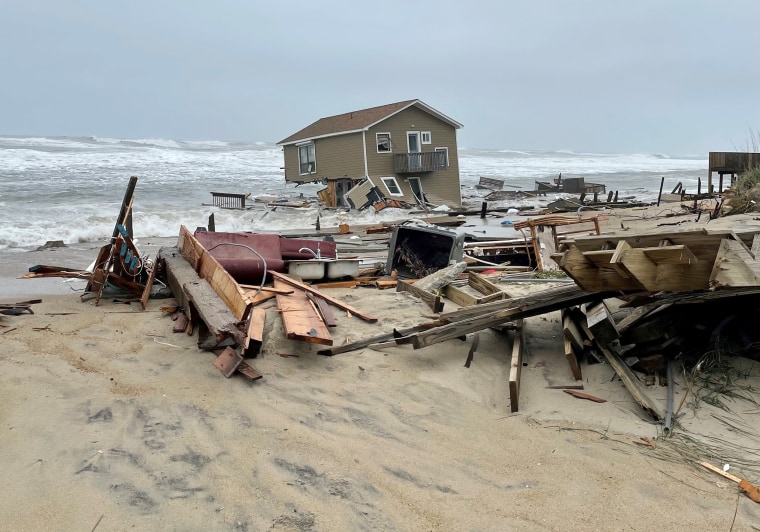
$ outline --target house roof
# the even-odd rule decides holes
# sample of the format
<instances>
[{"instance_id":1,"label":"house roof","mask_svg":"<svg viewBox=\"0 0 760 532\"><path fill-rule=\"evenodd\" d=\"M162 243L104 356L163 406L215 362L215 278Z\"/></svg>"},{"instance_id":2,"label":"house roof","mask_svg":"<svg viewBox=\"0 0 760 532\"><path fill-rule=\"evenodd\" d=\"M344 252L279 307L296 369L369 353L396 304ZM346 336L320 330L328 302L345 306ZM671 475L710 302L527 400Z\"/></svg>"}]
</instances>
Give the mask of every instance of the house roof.
<instances>
[{"instance_id":1,"label":"house roof","mask_svg":"<svg viewBox=\"0 0 760 532\"><path fill-rule=\"evenodd\" d=\"M457 122L429 106L420 100L415 99L398 102L370 108L322 118L277 143L279 145L286 145L319 138L346 134L367 130L374 125L412 106L417 106L456 128L461 128L462 124Z\"/></svg>"}]
</instances>

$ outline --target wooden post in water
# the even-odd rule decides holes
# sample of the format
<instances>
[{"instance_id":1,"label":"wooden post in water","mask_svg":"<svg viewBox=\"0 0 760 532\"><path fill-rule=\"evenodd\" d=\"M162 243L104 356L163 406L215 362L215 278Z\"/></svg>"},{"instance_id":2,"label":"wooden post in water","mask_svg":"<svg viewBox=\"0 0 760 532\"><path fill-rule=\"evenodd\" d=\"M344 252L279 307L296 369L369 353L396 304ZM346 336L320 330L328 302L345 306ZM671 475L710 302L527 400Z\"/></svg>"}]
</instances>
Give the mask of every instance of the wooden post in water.
<instances>
[{"instance_id":1,"label":"wooden post in water","mask_svg":"<svg viewBox=\"0 0 760 532\"><path fill-rule=\"evenodd\" d=\"M487 202L485 201L483 201L481 205L481 209L480 218L483 219L486 217L487 209Z\"/></svg>"},{"instance_id":2,"label":"wooden post in water","mask_svg":"<svg viewBox=\"0 0 760 532\"><path fill-rule=\"evenodd\" d=\"M215 222L214 213L209 214L208 225L208 231L211 232L215 232Z\"/></svg>"},{"instance_id":3,"label":"wooden post in water","mask_svg":"<svg viewBox=\"0 0 760 532\"><path fill-rule=\"evenodd\" d=\"M661 184L659 190L657 205L659 207L660 205L661 197L663 189L665 179L663 175L661 178Z\"/></svg>"}]
</instances>

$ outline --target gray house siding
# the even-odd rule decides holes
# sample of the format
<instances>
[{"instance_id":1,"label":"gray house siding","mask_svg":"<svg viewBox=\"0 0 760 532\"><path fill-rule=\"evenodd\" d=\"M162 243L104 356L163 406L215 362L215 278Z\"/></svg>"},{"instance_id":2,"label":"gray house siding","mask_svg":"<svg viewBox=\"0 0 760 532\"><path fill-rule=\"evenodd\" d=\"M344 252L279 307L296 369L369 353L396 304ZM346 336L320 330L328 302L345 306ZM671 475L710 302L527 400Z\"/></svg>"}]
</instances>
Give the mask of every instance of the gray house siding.
<instances>
[{"instance_id":1,"label":"gray house siding","mask_svg":"<svg viewBox=\"0 0 760 532\"><path fill-rule=\"evenodd\" d=\"M367 132L367 148L368 172L373 181L384 193L389 194L381 178L386 177L395 177L400 189L405 194L403 198L397 196L393 199L401 199L414 203L415 199L408 182L408 177L418 177L428 200L434 203L461 204L461 194L459 182L459 170L456 139L456 129L450 125L416 107L410 107L370 128ZM431 133L431 144L421 144L422 152L433 152L437 148L448 147L449 164L448 168L419 174L394 174L393 155L408 153L407 135L410 131ZM391 133L392 153L377 153L376 133Z\"/></svg>"},{"instance_id":2,"label":"gray house siding","mask_svg":"<svg viewBox=\"0 0 760 532\"><path fill-rule=\"evenodd\" d=\"M347 177L355 179L363 178L365 174L363 159L362 133L350 134L314 139L316 164L316 173L300 175L299 171L298 150L296 145L284 145L285 177L286 182L310 182Z\"/></svg>"}]
</instances>

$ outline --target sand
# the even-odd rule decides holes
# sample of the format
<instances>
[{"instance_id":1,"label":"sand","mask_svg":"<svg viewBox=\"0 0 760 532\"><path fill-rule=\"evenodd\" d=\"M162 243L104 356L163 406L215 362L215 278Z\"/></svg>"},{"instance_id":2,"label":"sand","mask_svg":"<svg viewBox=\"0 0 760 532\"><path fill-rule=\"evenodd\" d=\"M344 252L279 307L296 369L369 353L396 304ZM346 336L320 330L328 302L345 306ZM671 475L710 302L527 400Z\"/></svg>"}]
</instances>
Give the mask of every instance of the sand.
<instances>
[{"instance_id":1,"label":"sand","mask_svg":"<svg viewBox=\"0 0 760 532\"><path fill-rule=\"evenodd\" d=\"M463 367L472 339L449 341L416 351L409 346L361 350L332 357L317 356L315 347L285 339L276 310L268 310L263 353L251 362L266 376L253 384L238 376L226 380L211 363L214 355L197 350L195 337L172 333L172 321L159 310L165 301L151 300L147 310L106 299L97 307L55 280L34 313L4 319L15 330L0 334L0 468L4 472L0 520L5 530L468 530L729 530L760 530L760 506L737 494L736 486L718 476L633 442L643 436L655 438L662 432L646 418L607 365L583 366L585 391L609 400L602 404L577 399L547 386L572 382L564 356L557 313L528 319L519 413L510 414L507 386L512 337L493 330L482 331L471 368ZM358 288L332 290L328 293L380 318L374 325L337 311L336 344L424 322L430 310L409 294ZM683 430L710 432L736 442L738 437L713 418L708 404L696 411L686 405ZM609 213L605 227L656 225L669 219L631 220L641 212ZM25 257L5 253L0 273L8 281ZM37 293L38 280L14 281L13 299ZM26 266L39 263L64 264L54 253L26 256ZM741 403L737 407L749 427L757 427L758 410ZM508 290L525 292L549 286L523 283ZM653 387L652 396L664 399L665 387ZM758 379L758 367L749 366L750 378ZM676 402L686 392L679 381Z\"/></svg>"}]
</instances>

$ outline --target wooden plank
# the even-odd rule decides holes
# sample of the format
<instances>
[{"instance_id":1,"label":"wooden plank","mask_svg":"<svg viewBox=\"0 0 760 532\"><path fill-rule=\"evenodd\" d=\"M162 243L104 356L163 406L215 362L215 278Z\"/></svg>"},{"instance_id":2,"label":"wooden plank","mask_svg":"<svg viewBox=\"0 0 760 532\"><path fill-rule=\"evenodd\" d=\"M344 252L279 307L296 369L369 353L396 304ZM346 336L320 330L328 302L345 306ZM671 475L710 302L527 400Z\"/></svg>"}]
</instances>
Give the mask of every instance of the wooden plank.
<instances>
[{"instance_id":1,"label":"wooden plank","mask_svg":"<svg viewBox=\"0 0 760 532\"><path fill-rule=\"evenodd\" d=\"M251 365L244 361L239 364L237 371L247 378L252 381L260 379L264 376Z\"/></svg>"},{"instance_id":2,"label":"wooden plank","mask_svg":"<svg viewBox=\"0 0 760 532\"><path fill-rule=\"evenodd\" d=\"M453 285L449 284L443 288L444 296L448 299L460 306L468 306L477 304L478 300L476 297ZM431 292L430 296L435 296Z\"/></svg>"},{"instance_id":3,"label":"wooden plank","mask_svg":"<svg viewBox=\"0 0 760 532\"><path fill-rule=\"evenodd\" d=\"M307 297L305 291L297 290L291 295L276 295L278 307L280 311L287 338L294 340L331 346L333 344L333 340L325 324ZM284 288L288 285L276 277L274 283L275 288Z\"/></svg>"},{"instance_id":4,"label":"wooden plank","mask_svg":"<svg viewBox=\"0 0 760 532\"><path fill-rule=\"evenodd\" d=\"M563 340L565 355L572 373L575 380L578 381L582 380L582 376L581 369L579 364L571 342L568 338L564 337Z\"/></svg>"},{"instance_id":5,"label":"wooden plank","mask_svg":"<svg viewBox=\"0 0 760 532\"><path fill-rule=\"evenodd\" d=\"M599 403L603 403L607 402L607 400L588 394L584 392L572 389L563 389L563 392L578 398L580 398L588 400Z\"/></svg>"},{"instance_id":6,"label":"wooden plank","mask_svg":"<svg viewBox=\"0 0 760 532\"><path fill-rule=\"evenodd\" d=\"M266 310L259 308L253 308L250 315L246 338L244 342L244 350L246 354L250 355L249 351L258 347L263 343L263 334L266 315ZM252 342L256 343L252 346Z\"/></svg>"},{"instance_id":7,"label":"wooden plank","mask_svg":"<svg viewBox=\"0 0 760 532\"><path fill-rule=\"evenodd\" d=\"M337 322L332 310L324 299L306 291L307 298L316 306L317 310L325 324L329 327L337 327Z\"/></svg>"},{"instance_id":8,"label":"wooden plank","mask_svg":"<svg viewBox=\"0 0 760 532\"><path fill-rule=\"evenodd\" d=\"M174 323L173 328L173 333L181 333L187 331L188 322L188 318L184 312L178 311L175 316L171 316Z\"/></svg>"},{"instance_id":9,"label":"wooden plank","mask_svg":"<svg viewBox=\"0 0 760 532\"><path fill-rule=\"evenodd\" d=\"M610 260L614 254L614 250L598 250L596 251L590 251L582 252L584 257L588 259L592 262L599 267L602 266L606 266L610 264Z\"/></svg>"},{"instance_id":10,"label":"wooden plank","mask_svg":"<svg viewBox=\"0 0 760 532\"><path fill-rule=\"evenodd\" d=\"M689 249L686 245L668 245L670 246L640 248L650 260L656 264L682 264L689 265L697 263L700 260Z\"/></svg>"},{"instance_id":11,"label":"wooden plank","mask_svg":"<svg viewBox=\"0 0 760 532\"><path fill-rule=\"evenodd\" d=\"M709 284L713 288L760 286L760 261L757 261L745 244L741 240L722 239L710 277Z\"/></svg>"},{"instance_id":12,"label":"wooden plank","mask_svg":"<svg viewBox=\"0 0 760 532\"><path fill-rule=\"evenodd\" d=\"M619 332L614 321L611 317L605 301L592 304L585 305L585 313L589 330L593 333L594 337L599 344L606 346L616 339L620 336Z\"/></svg>"},{"instance_id":13,"label":"wooden plank","mask_svg":"<svg viewBox=\"0 0 760 532\"><path fill-rule=\"evenodd\" d=\"M750 252L757 261L760 256L760 233L758 233L753 236Z\"/></svg>"},{"instance_id":14,"label":"wooden plank","mask_svg":"<svg viewBox=\"0 0 760 532\"><path fill-rule=\"evenodd\" d=\"M582 353L585 347L580 332L571 317L569 312L564 309L561 313L563 326L564 352L572 373L576 381L582 380L582 372L575 353Z\"/></svg>"},{"instance_id":15,"label":"wooden plank","mask_svg":"<svg viewBox=\"0 0 760 532\"><path fill-rule=\"evenodd\" d=\"M294 287L295 287L321 297L331 304L349 312L365 321L372 322L376 322L378 318L365 313L337 299L331 297L316 289L304 284L278 272L270 272L275 279Z\"/></svg>"},{"instance_id":16,"label":"wooden plank","mask_svg":"<svg viewBox=\"0 0 760 532\"><path fill-rule=\"evenodd\" d=\"M219 263L215 258L208 253L183 224L180 229L180 234L178 242L178 248L181 254L193 267L200 277L206 280L239 321L247 314L249 304L243 296L243 291L232 277Z\"/></svg>"},{"instance_id":17,"label":"wooden plank","mask_svg":"<svg viewBox=\"0 0 760 532\"><path fill-rule=\"evenodd\" d=\"M230 378L235 372L239 366L243 361L243 357L235 350L230 347L227 347L214 359L213 364L226 378Z\"/></svg>"},{"instance_id":18,"label":"wooden plank","mask_svg":"<svg viewBox=\"0 0 760 532\"><path fill-rule=\"evenodd\" d=\"M289 288L285 289L277 289L273 287L266 286L250 285L246 284L238 283L239 286L244 289L250 291L259 292L257 291L266 292L270 292L270 293L287 295L293 293L293 290ZM250 293L249 291L245 294Z\"/></svg>"},{"instance_id":19,"label":"wooden plank","mask_svg":"<svg viewBox=\"0 0 760 532\"><path fill-rule=\"evenodd\" d=\"M167 283L172 291L179 307L190 317L189 302L183 287L186 283L193 281L197 281L199 277L191 264L180 255L179 250L175 247L164 247L159 250L158 256L164 261L167 279Z\"/></svg>"},{"instance_id":20,"label":"wooden plank","mask_svg":"<svg viewBox=\"0 0 760 532\"><path fill-rule=\"evenodd\" d=\"M434 321L398 331L395 330L389 333L382 333L372 337L331 348L318 351L319 355L331 356L352 351L373 345L389 341L395 338L404 337L421 331L426 330L441 324L440 322Z\"/></svg>"},{"instance_id":21,"label":"wooden plank","mask_svg":"<svg viewBox=\"0 0 760 532\"><path fill-rule=\"evenodd\" d=\"M141 298L141 306L143 310L145 310L149 299L151 294L152 287L155 281L156 275L159 268L159 257L157 256L153 264L147 281L143 292Z\"/></svg>"},{"instance_id":22,"label":"wooden plank","mask_svg":"<svg viewBox=\"0 0 760 532\"><path fill-rule=\"evenodd\" d=\"M237 344L243 345L246 336L242 331L240 322L205 279L198 279L184 283L182 288L195 311L206 325L218 345L232 337Z\"/></svg>"},{"instance_id":23,"label":"wooden plank","mask_svg":"<svg viewBox=\"0 0 760 532\"><path fill-rule=\"evenodd\" d=\"M579 286L588 291L640 290L642 286L634 280L623 277L613 265L602 267L585 256L580 248L574 245L570 245L569 249L563 253L555 253L550 256Z\"/></svg>"},{"instance_id":24,"label":"wooden plank","mask_svg":"<svg viewBox=\"0 0 760 532\"><path fill-rule=\"evenodd\" d=\"M496 294L504 298L512 297L504 291L500 286L494 283L485 276L475 272L468 272L468 283L472 288L485 295L489 295Z\"/></svg>"},{"instance_id":25,"label":"wooden plank","mask_svg":"<svg viewBox=\"0 0 760 532\"><path fill-rule=\"evenodd\" d=\"M444 306L444 302L442 301L440 296L419 288L407 281L399 279L396 288L397 292L408 292L423 300L431 309L434 312L438 313L443 311Z\"/></svg>"},{"instance_id":26,"label":"wooden plank","mask_svg":"<svg viewBox=\"0 0 760 532\"><path fill-rule=\"evenodd\" d=\"M275 296L279 294L275 293L277 292L252 290L250 291L244 292L243 297L249 304L255 307L256 306L275 297ZM283 295L289 295L287 294L280 294Z\"/></svg>"},{"instance_id":27,"label":"wooden plank","mask_svg":"<svg viewBox=\"0 0 760 532\"><path fill-rule=\"evenodd\" d=\"M511 354L511 359L509 381L510 403L510 411L514 413L518 411L519 405L519 396L523 348L523 320L518 320L514 336Z\"/></svg>"}]
</instances>

